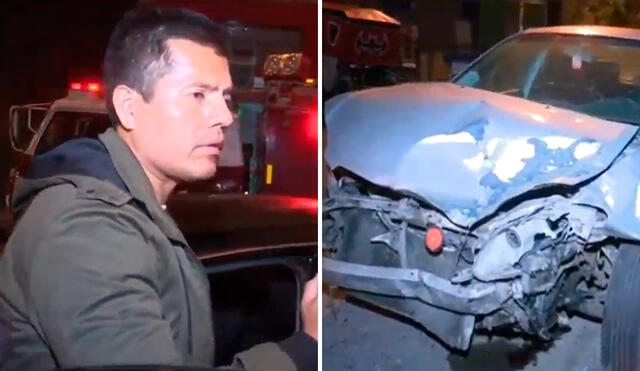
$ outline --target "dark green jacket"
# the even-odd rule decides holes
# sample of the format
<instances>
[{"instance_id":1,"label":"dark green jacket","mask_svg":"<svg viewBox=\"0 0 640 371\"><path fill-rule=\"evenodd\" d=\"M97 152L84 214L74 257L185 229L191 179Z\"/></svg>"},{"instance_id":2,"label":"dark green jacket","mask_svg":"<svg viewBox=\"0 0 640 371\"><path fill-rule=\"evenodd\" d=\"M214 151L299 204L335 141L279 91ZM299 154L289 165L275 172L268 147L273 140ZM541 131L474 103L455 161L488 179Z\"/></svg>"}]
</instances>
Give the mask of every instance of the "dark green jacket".
<instances>
[{"instance_id":1,"label":"dark green jacket","mask_svg":"<svg viewBox=\"0 0 640 371\"><path fill-rule=\"evenodd\" d=\"M126 144L110 129L97 140L84 139L71 141L40 157L26 177L19 179L13 198L14 211L19 218L0 262L0 311L10 324L12 347L8 361L0 370L35 371L55 368L98 365L157 364L212 366L214 342L209 285L205 271L174 222L155 199L152 188L139 163ZM304 334L299 333L279 344L262 344L238 355L233 365L252 370L296 370L311 362L310 354L317 356L314 340Z\"/></svg>"}]
</instances>

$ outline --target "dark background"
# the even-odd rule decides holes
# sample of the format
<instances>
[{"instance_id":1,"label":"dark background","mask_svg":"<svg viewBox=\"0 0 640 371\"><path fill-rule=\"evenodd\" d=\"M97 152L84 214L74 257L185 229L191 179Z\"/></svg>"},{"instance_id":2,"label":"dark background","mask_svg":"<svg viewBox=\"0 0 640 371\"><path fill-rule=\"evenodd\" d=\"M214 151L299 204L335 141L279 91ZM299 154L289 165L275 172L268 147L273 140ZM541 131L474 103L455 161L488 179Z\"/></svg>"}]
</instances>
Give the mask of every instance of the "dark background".
<instances>
[{"instance_id":1,"label":"dark background","mask_svg":"<svg viewBox=\"0 0 640 371\"><path fill-rule=\"evenodd\" d=\"M0 194L4 198L7 177L11 162L7 123L9 107L13 105L46 102L63 97L66 93L70 79L92 76L100 77L103 54L112 28L125 11L138 4L137 0L58 0L50 1L16 0L2 0L0 4L0 181Z\"/></svg>"}]
</instances>

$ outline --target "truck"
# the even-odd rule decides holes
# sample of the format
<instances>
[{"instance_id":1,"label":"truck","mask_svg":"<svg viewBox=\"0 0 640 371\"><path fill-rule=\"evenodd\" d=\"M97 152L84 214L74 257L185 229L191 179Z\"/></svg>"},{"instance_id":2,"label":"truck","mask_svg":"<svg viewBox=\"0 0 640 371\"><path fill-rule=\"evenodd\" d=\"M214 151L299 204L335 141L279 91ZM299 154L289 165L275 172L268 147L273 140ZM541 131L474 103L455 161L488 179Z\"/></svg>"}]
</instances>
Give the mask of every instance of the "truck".
<instances>
[{"instance_id":1,"label":"truck","mask_svg":"<svg viewBox=\"0 0 640 371\"><path fill-rule=\"evenodd\" d=\"M364 89L370 87L391 85L403 82L417 80L415 64L406 62L406 50L408 45L402 24L395 18L375 8L365 8L354 5L324 1L322 7L323 37L323 100L348 91Z\"/></svg>"}]
</instances>

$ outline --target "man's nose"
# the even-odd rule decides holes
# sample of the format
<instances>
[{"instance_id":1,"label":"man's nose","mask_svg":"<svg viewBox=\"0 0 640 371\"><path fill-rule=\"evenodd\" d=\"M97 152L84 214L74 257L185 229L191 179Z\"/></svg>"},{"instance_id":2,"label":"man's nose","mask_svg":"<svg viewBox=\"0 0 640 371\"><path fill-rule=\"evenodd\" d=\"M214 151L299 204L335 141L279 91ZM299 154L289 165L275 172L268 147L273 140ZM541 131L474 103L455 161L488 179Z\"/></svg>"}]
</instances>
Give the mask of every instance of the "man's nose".
<instances>
[{"instance_id":1,"label":"man's nose","mask_svg":"<svg viewBox=\"0 0 640 371\"><path fill-rule=\"evenodd\" d=\"M232 124L235 118L234 114L225 99L220 99L210 108L209 113L209 123L211 127L217 126L226 127Z\"/></svg>"}]
</instances>

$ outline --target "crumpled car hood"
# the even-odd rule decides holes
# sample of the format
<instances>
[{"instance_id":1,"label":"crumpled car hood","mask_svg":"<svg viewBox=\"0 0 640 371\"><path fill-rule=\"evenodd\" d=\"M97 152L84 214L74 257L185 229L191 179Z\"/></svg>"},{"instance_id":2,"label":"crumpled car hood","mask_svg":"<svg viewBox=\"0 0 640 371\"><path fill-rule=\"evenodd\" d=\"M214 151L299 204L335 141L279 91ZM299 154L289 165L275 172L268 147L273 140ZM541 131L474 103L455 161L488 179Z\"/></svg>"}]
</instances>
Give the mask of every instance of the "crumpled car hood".
<instances>
[{"instance_id":1,"label":"crumpled car hood","mask_svg":"<svg viewBox=\"0 0 640 371\"><path fill-rule=\"evenodd\" d=\"M328 137L326 160L332 169L342 167L375 184L421 197L441 210L456 224L468 226L493 212L504 202L534 188L555 184L574 185L602 173L625 148L638 130L634 126L602 120L590 116L492 92L445 83L407 84L361 91L339 96L326 103L325 114Z\"/></svg>"}]
</instances>

